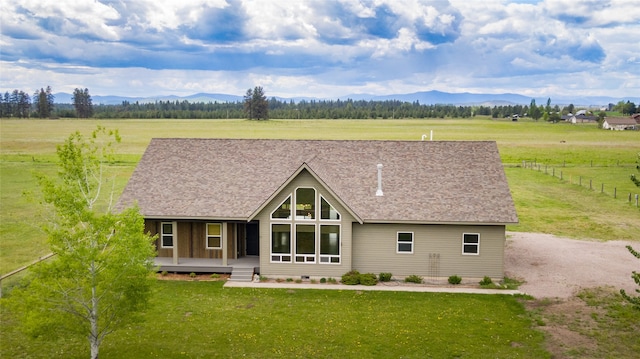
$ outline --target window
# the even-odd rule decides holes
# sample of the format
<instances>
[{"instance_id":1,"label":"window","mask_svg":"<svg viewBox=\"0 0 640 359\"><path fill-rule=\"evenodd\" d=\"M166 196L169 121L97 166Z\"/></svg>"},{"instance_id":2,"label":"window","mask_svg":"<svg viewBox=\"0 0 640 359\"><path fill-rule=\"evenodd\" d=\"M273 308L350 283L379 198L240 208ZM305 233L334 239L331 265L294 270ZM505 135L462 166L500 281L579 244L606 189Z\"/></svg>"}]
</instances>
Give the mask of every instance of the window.
<instances>
[{"instance_id":1,"label":"window","mask_svg":"<svg viewBox=\"0 0 640 359\"><path fill-rule=\"evenodd\" d=\"M272 224L272 235L271 258L271 262L291 262L291 224Z\"/></svg>"},{"instance_id":2,"label":"window","mask_svg":"<svg viewBox=\"0 0 640 359\"><path fill-rule=\"evenodd\" d=\"M221 236L221 223L207 223L206 228L206 249L222 249Z\"/></svg>"},{"instance_id":3,"label":"window","mask_svg":"<svg viewBox=\"0 0 640 359\"><path fill-rule=\"evenodd\" d=\"M320 263L327 263L340 264L340 225L321 225L320 230Z\"/></svg>"},{"instance_id":4,"label":"window","mask_svg":"<svg viewBox=\"0 0 640 359\"><path fill-rule=\"evenodd\" d=\"M295 263L315 263L315 252L316 248L315 243L316 233L315 225L309 225L306 224L302 225L296 225L296 250Z\"/></svg>"},{"instance_id":5,"label":"window","mask_svg":"<svg viewBox=\"0 0 640 359\"><path fill-rule=\"evenodd\" d=\"M286 200L273 212L272 213L271 218L274 219L290 219L291 217L291 196L288 196Z\"/></svg>"},{"instance_id":6,"label":"window","mask_svg":"<svg viewBox=\"0 0 640 359\"><path fill-rule=\"evenodd\" d=\"M398 232L397 235L397 253L405 253L409 254L413 253L413 232Z\"/></svg>"},{"instance_id":7,"label":"window","mask_svg":"<svg viewBox=\"0 0 640 359\"><path fill-rule=\"evenodd\" d=\"M318 194L315 188L307 187L298 187L292 193L271 212L271 263L291 263L302 264L309 263L332 264L341 264L340 246L341 228L340 223L341 215L323 196Z\"/></svg>"},{"instance_id":8,"label":"window","mask_svg":"<svg viewBox=\"0 0 640 359\"><path fill-rule=\"evenodd\" d=\"M323 220L340 220L340 214L321 196L320 195L321 203L321 217L319 217Z\"/></svg>"},{"instance_id":9,"label":"window","mask_svg":"<svg viewBox=\"0 0 640 359\"><path fill-rule=\"evenodd\" d=\"M164 248L173 248L174 238L174 222L162 222L161 225L161 247Z\"/></svg>"},{"instance_id":10,"label":"window","mask_svg":"<svg viewBox=\"0 0 640 359\"><path fill-rule=\"evenodd\" d=\"M463 235L463 251L462 251L464 255L478 255L479 253L479 234L475 234L465 233Z\"/></svg>"},{"instance_id":11,"label":"window","mask_svg":"<svg viewBox=\"0 0 640 359\"><path fill-rule=\"evenodd\" d=\"M296 219L312 219L316 218L315 213L315 189L311 188L298 188L296 191Z\"/></svg>"}]
</instances>

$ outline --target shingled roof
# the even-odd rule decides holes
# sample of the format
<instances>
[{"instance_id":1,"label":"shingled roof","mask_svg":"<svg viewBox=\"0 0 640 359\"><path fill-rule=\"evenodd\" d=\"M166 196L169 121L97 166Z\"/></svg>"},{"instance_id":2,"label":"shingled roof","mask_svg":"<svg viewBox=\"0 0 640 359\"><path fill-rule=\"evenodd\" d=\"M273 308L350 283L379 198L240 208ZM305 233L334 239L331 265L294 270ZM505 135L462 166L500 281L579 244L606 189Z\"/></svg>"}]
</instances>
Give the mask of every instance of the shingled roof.
<instances>
[{"instance_id":1,"label":"shingled roof","mask_svg":"<svg viewBox=\"0 0 640 359\"><path fill-rule=\"evenodd\" d=\"M120 198L120 207L137 202L143 215L148 218L187 219L249 220L297 173L307 170L321 182L361 222L500 224L517 223L517 216L495 142L473 141L346 141L298 140L209 139L152 139ZM383 196L376 196L377 182L377 164L383 164L382 179Z\"/></svg>"}]
</instances>

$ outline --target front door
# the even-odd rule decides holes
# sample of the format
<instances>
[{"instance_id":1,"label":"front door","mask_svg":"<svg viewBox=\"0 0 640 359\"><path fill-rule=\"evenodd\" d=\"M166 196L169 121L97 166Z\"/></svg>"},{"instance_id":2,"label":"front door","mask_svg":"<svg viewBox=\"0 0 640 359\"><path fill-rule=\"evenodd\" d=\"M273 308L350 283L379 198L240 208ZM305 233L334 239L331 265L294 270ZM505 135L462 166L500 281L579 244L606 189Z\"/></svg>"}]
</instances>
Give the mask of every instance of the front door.
<instances>
[{"instance_id":1,"label":"front door","mask_svg":"<svg viewBox=\"0 0 640 359\"><path fill-rule=\"evenodd\" d=\"M258 222L251 222L246 224L246 255L257 256L259 255L259 227Z\"/></svg>"}]
</instances>

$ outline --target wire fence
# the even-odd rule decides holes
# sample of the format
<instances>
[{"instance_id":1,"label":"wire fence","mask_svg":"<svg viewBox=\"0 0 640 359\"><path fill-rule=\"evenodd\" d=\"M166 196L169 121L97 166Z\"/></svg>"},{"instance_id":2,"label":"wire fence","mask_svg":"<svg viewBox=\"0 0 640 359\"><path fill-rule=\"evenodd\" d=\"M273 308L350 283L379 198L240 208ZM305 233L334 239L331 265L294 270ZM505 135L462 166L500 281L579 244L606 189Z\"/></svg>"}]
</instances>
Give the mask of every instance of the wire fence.
<instances>
[{"instance_id":1,"label":"wire fence","mask_svg":"<svg viewBox=\"0 0 640 359\"><path fill-rule=\"evenodd\" d=\"M617 191L619 190L616 185L606 185L605 183L596 181L592 178L584 176L577 176L569 174L568 175L564 169L566 166L566 161L558 168L545 164L541 164L534 161L528 161L522 160L522 167L544 173L568 182L569 184L578 185L593 191L597 191L603 194L609 195L616 199L620 198L625 200L629 203L639 207L639 193ZM594 166L593 160L590 163L590 167L609 167L607 166ZM620 167L619 160L615 166Z\"/></svg>"},{"instance_id":2,"label":"wire fence","mask_svg":"<svg viewBox=\"0 0 640 359\"><path fill-rule=\"evenodd\" d=\"M2 281L11 277L27 269L32 266L50 258L55 255L54 253L50 253L48 254L40 257L36 260L29 264L21 267L8 273L1 276L0 277L0 299L2 296Z\"/></svg>"}]
</instances>

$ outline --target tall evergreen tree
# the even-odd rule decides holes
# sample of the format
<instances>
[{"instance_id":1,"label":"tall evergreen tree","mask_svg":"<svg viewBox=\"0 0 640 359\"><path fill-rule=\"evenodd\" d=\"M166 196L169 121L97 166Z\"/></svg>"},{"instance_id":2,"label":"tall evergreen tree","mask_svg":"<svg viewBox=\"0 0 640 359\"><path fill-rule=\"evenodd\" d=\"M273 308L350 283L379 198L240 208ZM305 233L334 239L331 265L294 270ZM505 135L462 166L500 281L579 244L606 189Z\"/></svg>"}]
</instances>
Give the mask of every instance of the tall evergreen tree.
<instances>
[{"instance_id":1,"label":"tall evergreen tree","mask_svg":"<svg viewBox=\"0 0 640 359\"><path fill-rule=\"evenodd\" d=\"M84 89L84 90L77 88L74 91L72 99L76 112L77 116L81 118L87 118L93 116L93 106L91 97L87 88Z\"/></svg>"},{"instance_id":2,"label":"tall evergreen tree","mask_svg":"<svg viewBox=\"0 0 640 359\"><path fill-rule=\"evenodd\" d=\"M48 85L46 91L42 88L34 94L33 100L36 113L37 113L38 117L43 118L51 117L54 107L54 97L51 91L51 87Z\"/></svg>"},{"instance_id":3,"label":"tall evergreen tree","mask_svg":"<svg viewBox=\"0 0 640 359\"><path fill-rule=\"evenodd\" d=\"M253 89L248 89L244 97L244 108L245 114L248 119L253 119L264 120L268 119L269 113L269 103L264 92L263 88L261 86L257 86Z\"/></svg>"}]
</instances>

